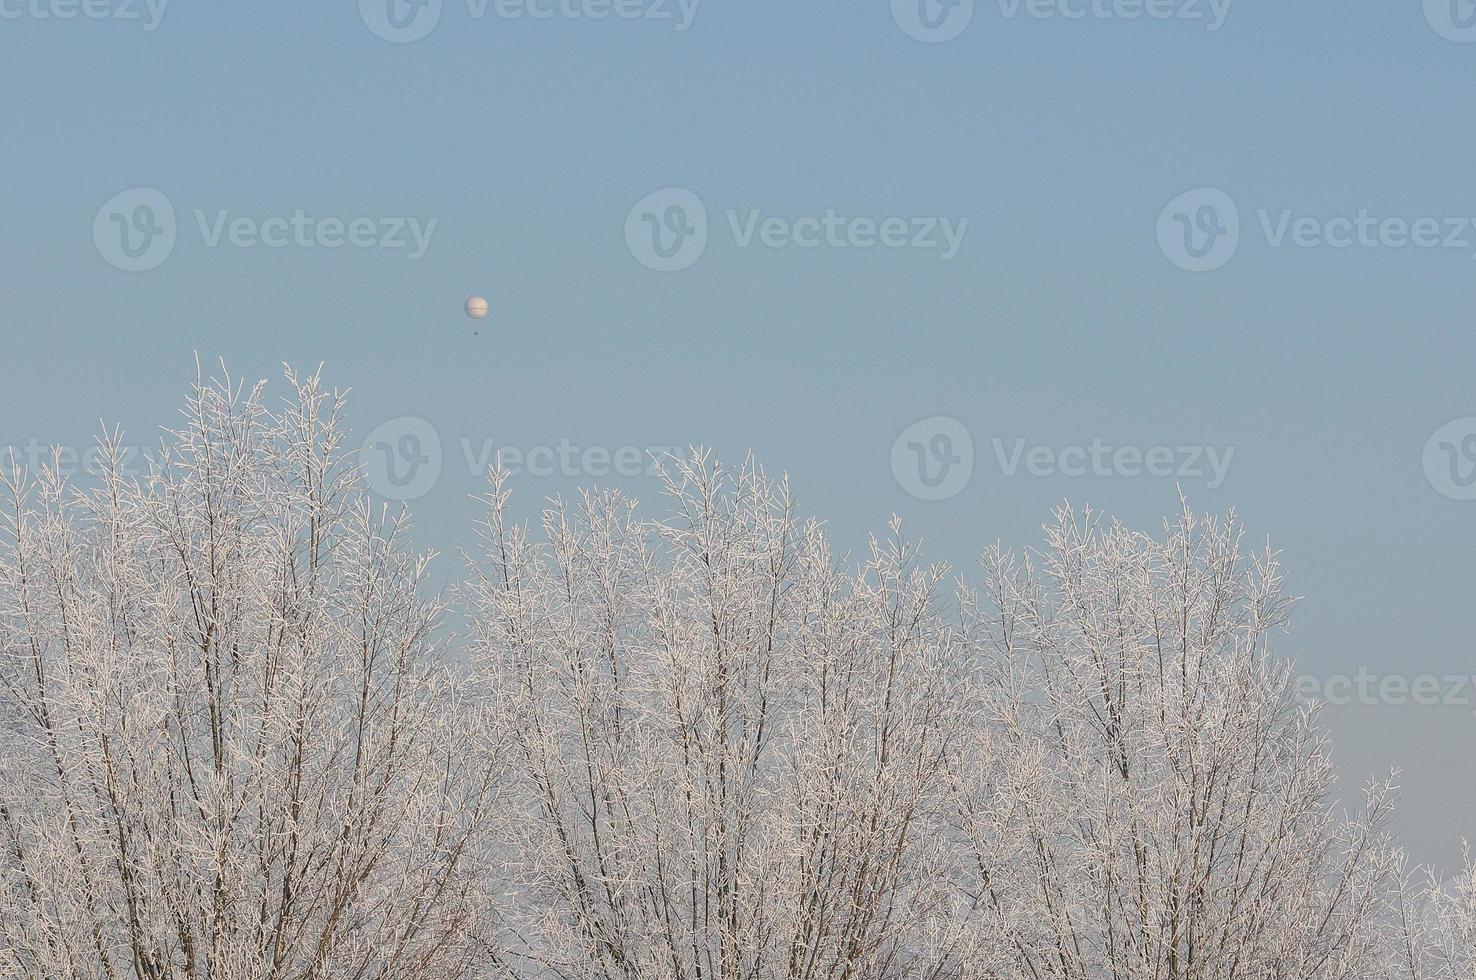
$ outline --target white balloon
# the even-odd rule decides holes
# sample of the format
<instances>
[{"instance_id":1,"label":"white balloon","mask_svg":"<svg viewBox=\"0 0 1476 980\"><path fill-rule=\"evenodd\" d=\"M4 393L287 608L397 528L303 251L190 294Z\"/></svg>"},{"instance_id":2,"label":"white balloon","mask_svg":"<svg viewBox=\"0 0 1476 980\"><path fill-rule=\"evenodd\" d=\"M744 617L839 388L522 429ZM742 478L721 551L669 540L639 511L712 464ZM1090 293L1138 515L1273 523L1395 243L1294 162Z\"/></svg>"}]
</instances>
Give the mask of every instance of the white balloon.
<instances>
[{"instance_id":1,"label":"white balloon","mask_svg":"<svg viewBox=\"0 0 1476 980\"><path fill-rule=\"evenodd\" d=\"M465 306L466 314L471 318L475 320L479 320L485 317L489 311L489 305L487 300L481 297L473 297L468 299Z\"/></svg>"}]
</instances>

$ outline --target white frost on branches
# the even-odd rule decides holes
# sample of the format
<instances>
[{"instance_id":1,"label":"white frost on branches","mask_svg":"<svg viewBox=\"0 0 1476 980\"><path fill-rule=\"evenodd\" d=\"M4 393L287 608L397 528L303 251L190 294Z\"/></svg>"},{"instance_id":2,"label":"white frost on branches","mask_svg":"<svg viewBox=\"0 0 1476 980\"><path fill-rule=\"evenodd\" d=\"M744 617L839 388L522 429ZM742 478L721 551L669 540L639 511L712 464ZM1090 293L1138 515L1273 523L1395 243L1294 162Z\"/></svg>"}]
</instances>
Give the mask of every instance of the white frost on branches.
<instances>
[{"instance_id":1,"label":"white frost on branches","mask_svg":"<svg viewBox=\"0 0 1476 980\"><path fill-rule=\"evenodd\" d=\"M553 505L536 540L506 521L504 476L495 476L478 573L467 589L476 610L478 659L499 680L506 737L517 747L519 833L513 852L519 954L560 977L659 980L954 976L961 949L944 870L951 766L961 736L960 655L939 613L940 569L918 567L913 548L896 535L872 544L870 559L857 574L839 571L818 524L797 522L787 488L750 464L730 473L698 454L669 462L665 482L676 512L670 520L640 524L627 500L615 493L586 494L576 506Z\"/></svg>"},{"instance_id":2,"label":"white frost on branches","mask_svg":"<svg viewBox=\"0 0 1476 980\"><path fill-rule=\"evenodd\" d=\"M1033 562L995 550L987 555L983 596L966 608L966 623L982 650L991 718L961 808L983 928L1009 937L1014 949L1012 976L1069 980L1210 980L1243 977L1315 980L1368 976L1377 952L1389 881L1400 860L1383 831L1394 791L1387 785L1371 786L1364 815L1346 820L1335 812L1331 750L1314 710L1297 699L1288 664L1273 659L1268 639L1284 624L1288 603L1275 553L1245 554L1238 521L1200 520L1186 509L1157 538L1062 509Z\"/></svg>"},{"instance_id":3,"label":"white frost on branches","mask_svg":"<svg viewBox=\"0 0 1476 980\"><path fill-rule=\"evenodd\" d=\"M107 468L96 486L71 487L55 467L0 478L0 978L80 980L1476 980L1476 862L1452 882L1406 869L1387 831L1393 784L1371 783L1359 814L1340 813L1328 735L1271 645L1290 609L1276 553L1246 551L1237 519L1199 519L1186 508L1155 537L1063 509L1030 556L989 551L982 587L950 589L894 522L858 565L833 555L819 523L797 519L788 486L751 462L729 471L699 451L664 463L670 516L644 520L624 495L591 491L548 507L536 532L509 520L507 473L495 473L459 603L470 632L453 637L400 515L373 506L344 447L343 395L288 371L289 399L269 411L260 386L200 382L146 477L127 477L119 438L103 439Z\"/></svg>"},{"instance_id":4,"label":"white frost on branches","mask_svg":"<svg viewBox=\"0 0 1476 980\"><path fill-rule=\"evenodd\" d=\"M1434 869L1422 869L1405 880L1398 896L1397 941L1391 945L1389 976L1409 980L1471 980L1476 977L1476 856L1467 851L1465 869L1448 882L1442 882Z\"/></svg>"},{"instance_id":5,"label":"white frost on branches","mask_svg":"<svg viewBox=\"0 0 1476 980\"><path fill-rule=\"evenodd\" d=\"M475 893L471 845L488 812L493 769L467 765L477 751L451 722L462 710L433 638L442 605L419 597L427 560L406 550L404 518L386 518L370 505L342 448L341 396L289 373L292 396L278 414L263 406L260 385L196 384L180 427L167 438L158 465L141 481L124 478L117 439L103 442L110 464L97 489L74 492L54 471L6 477L0 531L0 700L5 746L0 772L0 977L219 980L455 977L464 963Z\"/></svg>"}]
</instances>

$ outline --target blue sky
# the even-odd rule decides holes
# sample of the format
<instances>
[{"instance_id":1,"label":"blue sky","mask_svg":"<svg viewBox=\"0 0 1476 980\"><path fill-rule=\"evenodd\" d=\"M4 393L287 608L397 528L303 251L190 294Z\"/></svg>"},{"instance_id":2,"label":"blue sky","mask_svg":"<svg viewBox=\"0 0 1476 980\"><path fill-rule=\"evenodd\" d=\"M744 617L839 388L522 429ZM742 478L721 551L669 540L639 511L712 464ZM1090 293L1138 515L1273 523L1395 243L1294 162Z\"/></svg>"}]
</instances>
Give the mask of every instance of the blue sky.
<instances>
[{"instance_id":1,"label":"blue sky","mask_svg":"<svg viewBox=\"0 0 1476 980\"><path fill-rule=\"evenodd\" d=\"M1196 509L1239 507L1253 536L1280 546L1303 604L1284 649L1317 676L1476 674L1469 606L1476 503L1462 498L1476 455L1476 417L1475 133L1468 121L1476 64L1468 0L1364 4L1114 0L977 0L957 37L931 44L906 3L613 0L451 0L417 11L394 0L421 40L385 40L389 1L230 5L132 0L0 0L1 158L7 183L0 248L0 325L9 372L0 394L0 445L86 445L103 418L145 443L176 413L197 352L252 378L326 361L330 380L353 388L357 431L440 438L439 473L413 502L423 543L452 553L468 537L475 462L491 444L578 460L514 483L522 507L591 480L622 485L659 507L650 478L605 476L622 450L704 443L730 459L748 451L791 475L803 509L827 518L840 545L855 549L895 511L936 557L966 572L988 542L1033 545L1052 506L1068 499L1153 527L1185 490ZM1453 861L1462 834L1476 836L1476 690L1461 705L1350 705L1329 711L1350 785L1398 764L1405 770L1404 834L1418 859ZM127 271L116 228L158 227L166 216L137 190L155 190L174 212L172 250L147 271ZM639 242L681 203L679 230L706 229L667 272ZM1206 272L1173 239L1185 226L1209 249ZM460 308L474 293L492 306L477 336ZM933 8L948 34L969 10Z\"/></svg>"}]
</instances>

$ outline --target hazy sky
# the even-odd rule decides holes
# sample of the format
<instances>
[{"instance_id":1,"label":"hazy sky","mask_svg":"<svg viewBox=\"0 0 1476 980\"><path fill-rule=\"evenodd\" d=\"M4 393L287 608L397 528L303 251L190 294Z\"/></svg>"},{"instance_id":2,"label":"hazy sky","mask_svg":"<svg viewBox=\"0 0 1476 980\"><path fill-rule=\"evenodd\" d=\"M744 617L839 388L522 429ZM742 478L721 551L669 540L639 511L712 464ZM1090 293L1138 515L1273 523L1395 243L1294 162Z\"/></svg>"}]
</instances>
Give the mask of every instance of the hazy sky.
<instances>
[{"instance_id":1,"label":"hazy sky","mask_svg":"<svg viewBox=\"0 0 1476 980\"><path fill-rule=\"evenodd\" d=\"M1416 858L1449 862L1476 827L1476 688L1444 676L1476 673L1470 615L1476 498L1476 128L1476 7L1467 0L1385 3L1170 0L815 0L487 0L208 3L131 0L0 0L0 162L5 183L0 240L0 445L85 445L104 418L146 445L178 409L197 352L254 379L325 361L331 381L354 388L354 423L389 465L376 476L385 492L414 496L421 541L449 553L467 540L476 470L494 446L524 454L515 490L523 511L584 482L620 483L659 507L650 477L619 475L639 451L698 442L790 472L803 509L827 518L839 546L856 549L896 511L934 557L967 572L986 543L1035 544L1052 507L1067 498L1154 527L1184 489L1196 509L1239 507L1253 536L1280 546L1303 604L1283 648L1318 678L1350 677L1352 704L1329 711L1349 785L1400 765L1406 791L1401 828ZM484 294L492 310L475 337L461 303Z\"/></svg>"}]
</instances>

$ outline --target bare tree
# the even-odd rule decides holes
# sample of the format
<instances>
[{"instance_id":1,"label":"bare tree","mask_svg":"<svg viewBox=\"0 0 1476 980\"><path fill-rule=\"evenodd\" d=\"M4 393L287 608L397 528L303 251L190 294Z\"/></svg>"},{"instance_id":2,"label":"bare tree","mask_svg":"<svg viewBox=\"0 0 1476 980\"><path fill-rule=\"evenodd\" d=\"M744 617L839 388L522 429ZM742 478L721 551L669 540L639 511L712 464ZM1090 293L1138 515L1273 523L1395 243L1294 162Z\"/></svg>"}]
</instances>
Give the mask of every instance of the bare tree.
<instances>
[{"instance_id":1,"label":"bare tree","mask_svg":"<svg viewBox=\"0 0 1476 980\"><path fill-rule=\"evenodd\" d=\"M959 811L971 872L966 882L981 930L1007 937L1013 949L1011 975L1039 980L1206 980L1241 977L1314 980L1370 976L1381 944L1390 883L1400 860L1383 831L1394 790L1372 785L1361 817L1338 815L1329 745L1314 708L1298 700L1288 665L1273 658L1267 640L1283 625L1289 605L1275 553L1245 554L1237 520L1200 520L1186 509L1155 538L1062 509L1034 560L991 551L982 596L967 597L966 622L982 655L983 694L992 714Z\"/></svg>"},{"instance_id":2,"label":"bare tree","mask_svg":"<svg viewBox=\"0 0 1476 980\"><path fill-rule=\"evenodd\" d=\"M404 517L388 517L371 505L343 448L342 395L288 372L292 395L277 414L264 407L261 386L196 382L181 426L166 437L158 462L142 479L128 477L117 437L102 442L109 464L97 487L74 490L55 468L7 476L0 536L0 716L5 727L0 772L0 972L5 977L218 980L457 977L465 973L480 879L477 844L489 811L496 768L478 762L472 707L443 667L436 632L442 604L420 597L428 561L407 549Z\"/></svg>"},{"instance_id":3,"label":"bare tree","mask_svg":"<svg viewBox=\"0 0 1476 980\"><path fill-rule=\"evenodd\" d=\"M471 625L471 670L448 665L442 601L424 597L427 561L408 547L406 518L372 506L343 447L343 395L289 372L291 395L277 412L264 407L262 386L196 382L184 418L144 477L128 476L117 436L102 441L108 466L95 487L72 488L55 467L4 477L0 545L0 975L55 980L446 980L485 976L590 980L1337 980L1474 980L1476 868L1450 886L1397 884L1402 861L1384 829L1395 790L1373 783L1361 815L1340 814L1326 733L1268 646L1290 609L1275 553L1246 554L1239 524L1181 514L1156 538L1063 510L1034 558L989 552L984 587L946 603L942 568L922 565L896 520L858 567L833 555L820 525L796 519L787 484L750 463L729 472L699 452L664 465L672 516L646 522L622 494L591 491L545 511L539 535L508 521L507 473L495 473L464 598Z\"/></svg>"},{"instance_id":4,"label":"bare tree","mask_svg":"<svg viewBox=\"0 0 1476 980\"><path fill-rule=\"evenodd\" d=\"M1432 884L1431 892L1434 899L1434 916L1436 925L1431 946L1432 976L1446 980L1473 980L1476 976L1476 856L1467 851L1465 868L1448 886L1442 887Z\"/></svg>"},{"instance_id":5,"label":"bare tree","mask_svg":"<svg viewBox=\"0 0 1476 980\"><path fill-rule=\"evenodd\" d=\"M1448 882L1443 882L1434 868L1416 870L1403 881L1394 922L1395 941L1389 945L1391 965L1385 975L1406 980L1471 980L1476 977L1476 858L1468 850L1464 870Z\"/></svg>"},{"instance_id":6,"label":"bare tree","mask_svg":"<svg viewBox=\"0 0 1476 980\"><path fill-rule=\"evenodd\" d=\"M529 974L640 980L756 980L957 975L960 957L945 835L960 733L959 652L938 611L940 569L918 567L896 524L858 572L841 572L818 525L796 521L787 486L749 464L732 473L695 454L667 465L666 488L676 508L672 519L646 524L635 519L632 502L615 493L586 493L575 507L556 502L543 518L541 541L507 522L505 475L494 475L481 557L467 594L475 610L478 659L497 680L508 738L516 747L519 833L510 847L517 948Z\"/></svg>"}]
</instances>

